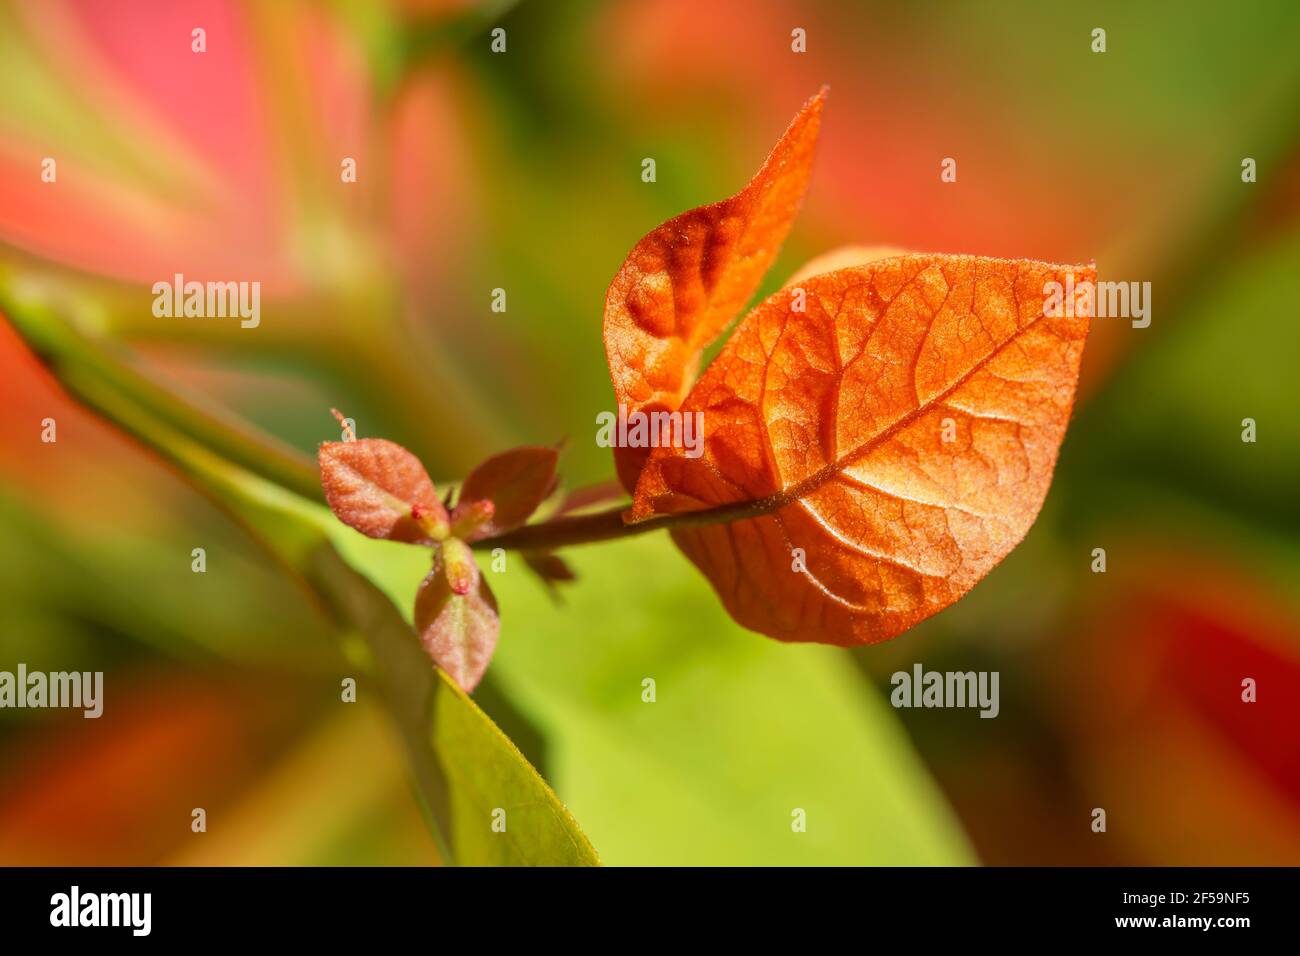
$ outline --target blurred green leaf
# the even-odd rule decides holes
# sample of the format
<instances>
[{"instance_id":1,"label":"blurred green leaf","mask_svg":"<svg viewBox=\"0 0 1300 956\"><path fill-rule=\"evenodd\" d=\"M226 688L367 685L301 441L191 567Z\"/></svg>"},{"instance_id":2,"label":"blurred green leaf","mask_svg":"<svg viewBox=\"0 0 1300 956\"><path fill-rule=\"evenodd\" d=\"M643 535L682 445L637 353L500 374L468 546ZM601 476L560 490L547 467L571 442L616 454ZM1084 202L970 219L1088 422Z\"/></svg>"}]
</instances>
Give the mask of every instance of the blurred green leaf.
<instances>
[{"instance_id":1,"label":"blurred green leaf","mask_svg":"<svg viewBox=\"0 0 1300 956\"><path fill-rule=\"evenodd\" d=\"M84 638L70 643L47 639L35 626L15 628L5 634L6 647L28 662L53 655L92 655L104 659L152 646L173 659L226 660L248 667L279 672L336 673L341 659L303 621L320 624L310 605L284 593L282 572L217 510L187 515L188 528L173 535L159 528L140 529L139 512L111 485L104 489L105 507L125 505L124 514L85 516L56 501L9 495L0 483L0 600L8 613L46 619L48 627L61 621L71 634L87 626L132 639L130 650L120 640L87 647ZM202 541L208 561L221 572L198 575L191 571L191 546ZM224 613L233 607L241 609L238 618Z\"/></svg>"},{"instance_id":2,"label":"blurred green leaf","mask_svg":"<svg viewBox=\"0 0 1300 956\"><path fill-rule=\"evenodd\" d=\"M336 626L353 658L371 671L405 741L419 789L434 822L443 858L462 864L592 865L598 862L595 851L549 787L506 736L453 682L433 667L400 614L372 583L348 566L331 544L331 536L356 536L323 509L223 459L172 426L193 428L196 433L228 444L222 425L132 375L103 350L73 331L36 304L20 302L0 288L0 305L20 332L82 401L159 452L242 522L313 596ZM493 814L498 808L506 810L506 832L493 831ZM256 448L239 443L242 452L256 459Z\"/></svg>"},{"instance_id":3,"label":"blurred green leaf","mask_svg":"<svg viewBox=\"0 0 1300 956\"><path fill-rule=\"evenodd\" d=\"M609 860L629 864L958 864L975 862L964 836L893 714L841 649L778 643L743 630L728 618L711 589L662 534L566 552L580 579L559 609L517 560L504 575L492 575L503 609L503 634L495 676L554 740L554 781L600 839ZM794 809L806 811L806 832L792 830ZM643 681L655 680L655 703L643 702Z\"/></svg>"},{"instance_id":4,"label":"blurred green leaf","mask_svg":"<svg viewBox=\"0 0 1300 956\"><path fill-rule=\"evenodd\" d=\"M92 327L98 317L84 300L63 295L41 282L33 282L19 270L7 266L0 269L0 311L10 319L29 346L72 394L104 415L107 409L96 401L97 397L111 407L124 406L131 418L176 431L198 441L224 460L313 500L323 498L313 463L285 443L245 426L236 417L192 395L179 396L175 387L134 366L126 352L82 333L63 321L59 311L71 311L80 328ZM159 448L151 432L136 435L149 446Z\"/></svg>"},{"instance_id":5,"label":"blurred green leaf","mask_svg":"<svg viewBox=\"0 0 1300 956\"><path fill-rule=\"evenodd\" d=\"M1300 254L1300 234L1293 234L1245 259L1185 310L1155 344L1134 358L1104 392L1086 406L1072 428L1072 446L1063 458L1062 487L1070 488L1071 514L1081 523L1091 514L1147 514L1147 503L1124 490L1138 480L1191 496L1270 532L1288 534L1293 543L1300 524L1300 501L1295 494L1295 476L1300 466L1300 418L1295 411L1295 370L1300 364L1300 324L1279 317L1300 315L1300 289L1295 280ZM1256 420L1257 442L1242 442L1243 420Z\"/></svg>"},{"instance_id":6,"label":"blurred green leaf","mask_svg":"<svg viewBox=\"0 0 1300 956\"><path fill-rule=\"evenodd\" d=\"M973 861L963 836L894 719L846 654L836 649L784 646L741 631L667 541L647 537L574 553L581 583L559 610L515 556L507 574L492 574L508 624L495 671L522 711L554 736L556 777L570 800L590 816L620 863L963 863ZM422 792L455 859L474 862L595 862L595 854L555 796L498 729L423 656L407 624L371 581L378 582L405 609L429 561L423 550L364 538L332 520L328 512L214 455L136 404L172 402L162 390L136 386L109 355L49 317L9 304L19 327L81 398L165 454L239 517L301 580L352 640L352 651L370 662L408 744ZM168 410L167 421L222 440L222 426L183 406ZM489 825L495 807L507 810L507 834L493 833ZM656 702L644 702L645 679L655 681ZM806 833L791 827L800 810L808 817ZM256 445L239 449L256 463ZM602 630L575 632L584 623Z\"/></svg>"},{"instance_id":7,"label":"blurred green leaf","mask_svg":"<svg viewBox=\"0 0 1300 956\"><path fill-rule=\"evenodd\" d=\"M744 631L728 619L711 590L661 534L565 551L580 578L558 608L516 555L508 556L506 573L485 572L499 598L504 628L490 674L548 736L550 778L600 844L605 861L622 865L970 864L975 859L955 819L915 754L899 723L842 649L783 644ZM355 536L337 543L353 564L368 571L396 600L409 591L424 569L406 550ZM791 829L796 808L807 812L807 832ZM642 701L645 679L655 681L655 703Z\"/></svg>"}]
</instances>

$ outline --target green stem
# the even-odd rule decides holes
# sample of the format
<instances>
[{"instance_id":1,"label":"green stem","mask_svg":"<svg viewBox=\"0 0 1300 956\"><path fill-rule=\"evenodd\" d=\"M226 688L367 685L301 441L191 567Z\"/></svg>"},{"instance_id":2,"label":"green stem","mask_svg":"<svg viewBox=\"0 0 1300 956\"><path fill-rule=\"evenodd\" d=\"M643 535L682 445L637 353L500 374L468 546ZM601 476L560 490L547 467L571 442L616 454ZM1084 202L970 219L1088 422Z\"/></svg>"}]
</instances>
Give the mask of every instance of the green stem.
<instances>
[{"instance_id":1,"label":"green stem","mask_svg":"<svg viewBox=\"0 0 1300 956\"><path fill-rule=\"evenodd\" d=\"M149 411L164 424L202 444L217 455L280 486L315 501L321 499L319 477L313 462L290 446L246 426L234 416L194 396L182 396L176 385L162 382L131 364L119 348L85 334L56 315L50 303L20 295L10 275L0 270L0 309L32 350L71 395L102 414L105 388Z\"/></svg>"},{"instance_id":2,"label":"green stem","mask_svg":"<svg viewBox=\"0 0 1300 956\"><path fill-rule=\"evenodd\" d=\"M65 388L92 409L121 424L115 406L118 397L148 411L163 423L222 458L310 501L322 499L316 464L296 450L239 422L236 418L193 397L182 397L174 385L161 383L128 363L125 353L83 332L55 315L55 310L44 301L24 299L0 271L0 309ZM542 551L621 538L669 528L727 522L759 516L782 507L801 493L801 486L767 498L629 523L623 521L627 504L588 514L560 516L473 543L475 549L537 550Z\"/></svg>"}]
</instances>

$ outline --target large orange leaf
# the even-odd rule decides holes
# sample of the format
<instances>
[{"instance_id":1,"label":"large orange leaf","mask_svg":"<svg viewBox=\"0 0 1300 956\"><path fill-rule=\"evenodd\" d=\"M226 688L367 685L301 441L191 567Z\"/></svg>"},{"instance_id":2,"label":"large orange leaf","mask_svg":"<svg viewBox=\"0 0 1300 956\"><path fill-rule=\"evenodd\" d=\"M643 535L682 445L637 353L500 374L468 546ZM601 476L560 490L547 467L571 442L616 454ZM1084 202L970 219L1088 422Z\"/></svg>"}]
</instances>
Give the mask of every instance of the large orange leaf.
<instances>
[{"instance_id":1,"label":"large orange leaf","mask_svg":"<svg viewBox=\"0 0 1300 956\"><path fill-rule=\"evenodd\" d=\"M906 255L822 274L780 291L750 313L681 405L683 414L703 413L704 452L693 459L685 447L654 448L639 479L630 520L722 507L738 521L677 526L673 538L713 584L731 614L745 626L783 640L848 645L886 640L956 601L1020 542L1042 506L1071 409L1089 319L1043 315L1046 283L1095 281L1095 268L962 256Z\"/></svg>"},{"instance_id":2,"label":"large orange leaf","mask_svg":"<svg viewBox=\"0 0 1300 956\"><path fill-rule=\"evenodd\" d=\"M604 315L604 340L617 402L632 412L674 411L680 404L696 376L700 353L724 330L754 293L789 230L807 188L826 90L822 90L805 104L749 184L732 198L684 212L655 229L635 246L608 289ZM631 493L649 449L620 447L614 450L619 479Z\"/></svg>"}]
</instances>

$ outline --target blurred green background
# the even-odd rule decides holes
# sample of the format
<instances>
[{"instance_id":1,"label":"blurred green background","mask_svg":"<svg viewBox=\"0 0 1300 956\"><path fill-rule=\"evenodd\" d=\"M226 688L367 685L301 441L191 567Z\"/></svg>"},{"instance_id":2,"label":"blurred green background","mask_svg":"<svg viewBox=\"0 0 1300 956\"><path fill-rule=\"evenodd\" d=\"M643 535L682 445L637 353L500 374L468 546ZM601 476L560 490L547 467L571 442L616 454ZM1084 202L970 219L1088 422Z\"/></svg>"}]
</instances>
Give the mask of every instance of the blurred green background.
<instances>
[{"instance_id":1,"label":"blurred green background","mask_svg":"<svg viewBox=\"0 0 1300 956\"><path fill-rule=\"evenodd\" d=\"M0 4L0 277L63 303L185 391L225 407L306 454L338 434L327 408L343 408L362 434L401 441L446 481L508 444L568 440L561 470L570 489L611 478L609 451L595 446L595 416L613 401L599 331L605 287L635 241L666 218L739 189L802 102L824 83L832 87L810 196L763 294L812 256L845 242L1097 264L1103 279L1152 282L1152 326L1098 318L1088 346L1079 402L1043 514L1022 546L962 602L890 643L854 651L780 645L732 625L704 581L661 535L566 552L580 579L555 601L517 560L493 579L504 631L488 682L475 697L555 789L607 864L1300 864L1300 388L1300 7L1293 3L864 4L674 0L642 2L48 2ZM339 678L357 672L325 617L243 528L150 452L77 406L0 321L0 668L105 670L105 716L0 709L0 864L425 864L441 862L401 745L364 679L358 704L339 702ZM1002 713L890 708L888 675L917 661L934 670L999 670ZM153 317L150 286L174 275L262 282L262 324ZM427 558L383 544L359 559L403 609ZM939 182L942 158L958 160L958 182ZM191 833L191 808L207 809L208 833ZM1240 702L1242 678L1258 681L1258 703ZM357 183L339 182L344 157L357 160ZM191 573L192 548L206 548L207 573ZM57 419L58 443L39 440L45 417ZM641 182L642 158L656 159L657 182ZM57 182L41 181L43 158L57 159ZM1258 442L1241 441L1243 418L1257 421ZM1107 550L1107 573L1089 571L1097 547ZM806 30L807 52L791 52L793 29ZM205 29L206 53L191 52L193 28ZM1107 809L1107 832L1090 829L1096 807Z\"/></svg>"}]
</instances>

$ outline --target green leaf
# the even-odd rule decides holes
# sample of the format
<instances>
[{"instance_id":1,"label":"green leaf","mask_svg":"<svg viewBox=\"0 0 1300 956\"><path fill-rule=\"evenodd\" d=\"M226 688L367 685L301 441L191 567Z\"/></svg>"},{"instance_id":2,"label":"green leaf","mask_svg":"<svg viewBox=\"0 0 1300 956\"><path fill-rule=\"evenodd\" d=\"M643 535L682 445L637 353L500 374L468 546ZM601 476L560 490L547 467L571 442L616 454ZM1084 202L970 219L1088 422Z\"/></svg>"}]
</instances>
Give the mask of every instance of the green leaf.
<instances>
[{"instance_id":1,"label":"green leaf","mask_svg":"<svg viewBox=\"0 0 1300 956\"><path fill-rule=\"evenodd\" d=\"M160 453L246 526L312 596L335 625L351 657L371 674L406 744L416 780L446 861L474 865L597 865L595 850L551 789L508 738L444 673L432 667L400 612L367 578L353 570L340 556L331 539L368 541L337 522L328 511L208 450L177 428L192 426L192 433L228 444L222 425L152 386L146 387L104 348L83 337L38 306L16 300L0 286L0 307L71 391L86 404ZM496 810L505 810L506 832L495 832L492 826ZM256 459L256 443L239 446ZM418 576L407 589L413 595Z\"/></svg>"},{"instance_id":2,"label":"green leaf","mask_svg":"<svg viewBox=\"0 0 1300 956\"><path fill-rule=\"evenodd\" d=\"M892 713L839 649L785 646L746 633L728 620L704 582L656 535L569 552L583 585L557 610L518 556L510 556L507 573L491 574L506 620L493 675L519 709L547 734L553 779L601 842L607 858L623 864L972 863L971 849ZM445 842L460 862L595 862L595 853L552 793L494 725L449 681L432 671L399 612L375 590L378 582L403 609L429 564L421 549L365 538L333 520L327 512L212 455L152 420L79 361L77 342L45 325L43 352L86 401L170 456L253 526L351 634L352 653L371 664L412 753L419 784ZM491 808L507 810L507 833L490 831ZM643 703L643 680L655 680L656 702ZM807 832L792 829L796 809L806 812Z\"/></svg>"},{"instance_id":3,"label":"green leaf","mask_svg":"<svg viewBox=\"0 0 1300 956\"><path fill-rule=\"evenodd\" d=\"M621 865L938 865L976 862L965 837L892 712L859 671L847 652L837 648L781 644L740 629L726 615L703 580L660 534L566 551L581 581L558 608L517 555L509 555L505 573L485 572L500 600L503 633L490 674L548 739L548 774L601 847L604 861ZM395 595L405 591L423 568L401 549L355 536L344 548L349 560ZM792 830L795 808L806 811L806 833ZM643 702L643 680L655 680L655 703Z\"/></svg>"},{"instance_id":4,"label":"green leaf","mask_svg":"<svg viewBox=\"0 0 1300 956\"><path fill-rule=\"evenodd\" d=\"M124 399L148 412L148 417L198 442L227 461L313 500L323 500L318 470L310 459L283 443L244 425L234 416L196 396L179 394L177 386L162 381L132 363L129 353L72 328L46 297L50 290L39 283L31 283L7 267L0 267L0 313L7 317L30 347L69 392L102 414L106 411L95 403L98 397L115 404ZM78 311L73 318L90 327L98 317ZM61 307L88 309L84 300L60 303ZM138 435L146 444L154 445L147 435Z\"/></svg>"}]
</instances>

